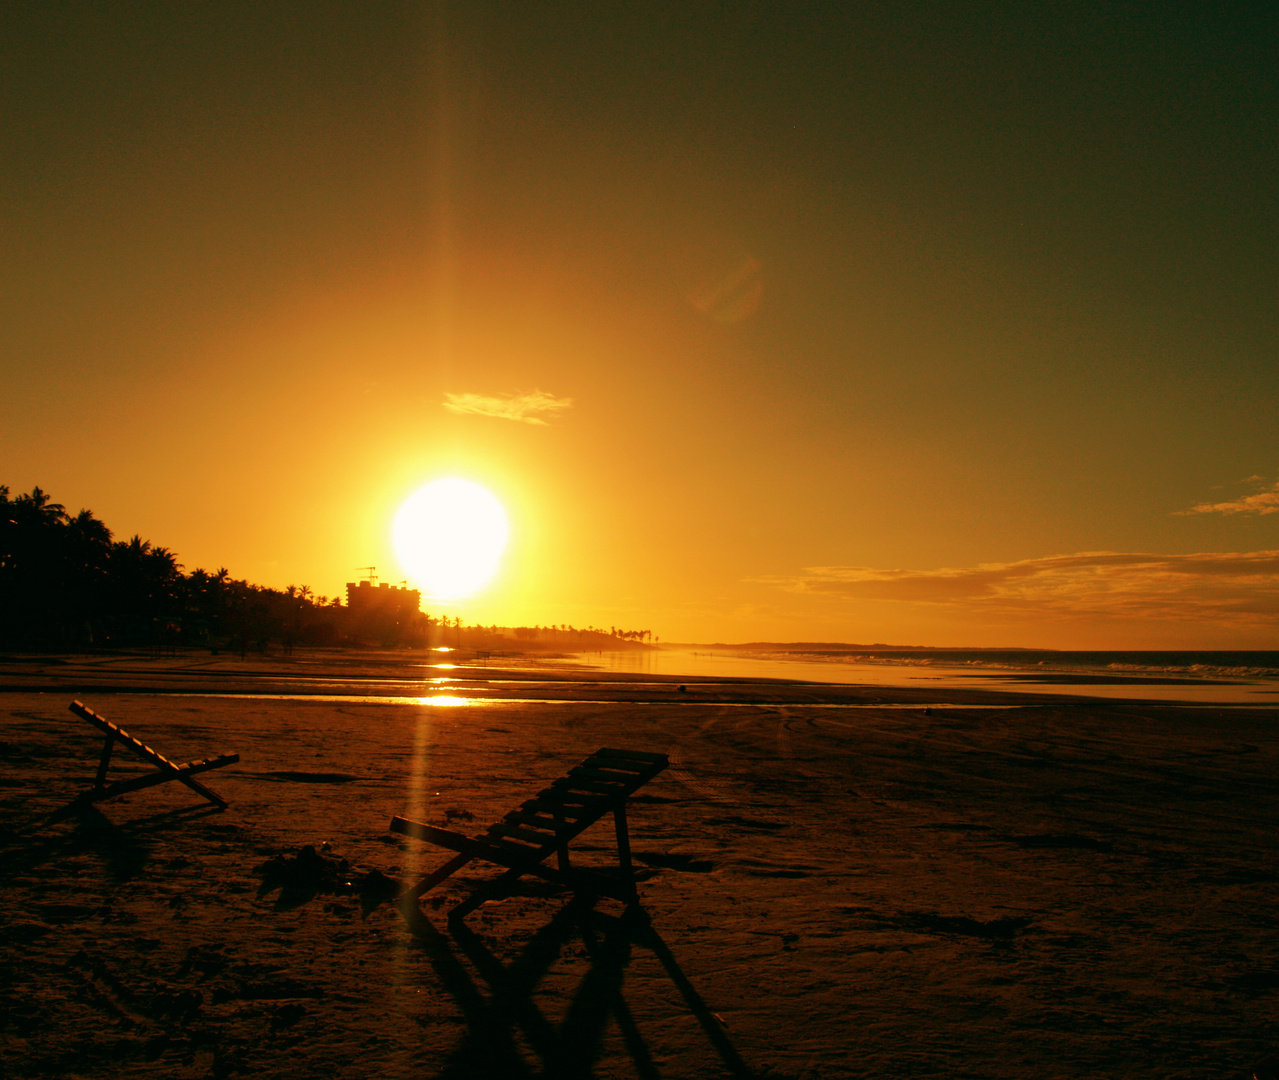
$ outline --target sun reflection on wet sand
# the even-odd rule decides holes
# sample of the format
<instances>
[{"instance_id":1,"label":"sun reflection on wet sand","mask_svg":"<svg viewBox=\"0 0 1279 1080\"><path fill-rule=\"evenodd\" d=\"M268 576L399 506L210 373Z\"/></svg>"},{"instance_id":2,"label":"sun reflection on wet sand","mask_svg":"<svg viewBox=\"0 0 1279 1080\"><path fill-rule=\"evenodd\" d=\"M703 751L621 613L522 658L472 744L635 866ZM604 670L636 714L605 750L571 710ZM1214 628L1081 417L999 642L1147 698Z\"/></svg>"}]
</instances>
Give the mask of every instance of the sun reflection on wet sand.
<instances>
[{"instance_id":1,"label":"sun reflection on wet sand","mask_svg":"<svg viewBox=\"0 0 1279 1080\"><path fill-rule=\"evenodd\" d=\"M674 701L634 701L597 698L564 698L460 697L451 695L419 696L290 693L180 692L182 697L203 698L288 701L380 705L486 706L553 705L613 706L619 708L741 708L754 709L762 706L756 700ZM906 703L880 702L791 702L787 707L818 710L1004 710L1025 708L1032 703L1022 702L999 704L986 702L970 703L947 702L943 700ZM137 696L179 696L176 691L138 691ZM1195 706L1177 704L1178 708ZM1159 703L1145 702L1153 707Z\"/></svg>"}]
</instances>

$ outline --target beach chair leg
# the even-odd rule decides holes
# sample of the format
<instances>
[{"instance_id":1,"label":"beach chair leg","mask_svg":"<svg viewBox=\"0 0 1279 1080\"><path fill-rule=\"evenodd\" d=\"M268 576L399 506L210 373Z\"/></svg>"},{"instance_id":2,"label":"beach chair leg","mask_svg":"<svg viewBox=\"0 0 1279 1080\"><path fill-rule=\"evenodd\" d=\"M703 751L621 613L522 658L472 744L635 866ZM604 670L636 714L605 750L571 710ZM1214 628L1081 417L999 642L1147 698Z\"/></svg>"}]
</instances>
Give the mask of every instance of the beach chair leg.
<instances>
[{"instance_id":1,"label":"beach chair leg","mask_svg":"<svg viewBox=\"0 0 1279 1080\"><path fill-rule=\"evenodd\" d=\"M195 780L180 769L172 778L177 780L207 800L220 808L227 808L228 802L206 786Z\"/></svg>"},{"instance_id":2,"label":"beach chair leg","mask_svg":"<svg viewBox=\"0 0 1279 1080\"><path fill-rule=\"evenodd\" d=\"M465 899L451 909L448 914L449 922L455 922L462 920L488 899L504 895L509 891L508 887L526 872L526 868L511 868L492 881L476 889Z\"/></svg>"},{"instance_id":3,"label":"beach chair leg","mask_svg":"<svg viewBox=\"0 0 1279 1080\"><path fill-rule=\"evenodd\" d=\"M626 888L630 896L632 903L638 901L638 894L635 883L629 841L629 836L625 812L625 802L619 802L614 811L615 825L619 862Z\"/></svg>"},{"instance_id":4,"label":"beach chair leg","mask_svg":"<svg viewBox=\"0 0 1279 1080\"><path fill-rule=\"evenodd\" d=\"M115 739L113 735L108 734L105 739L99 765L93 787L94 792L100 792L104 789L106 776L111 757Z\"/></svg>"},{"instance_id":5,"label":"beach chair leg","mask_svg":"<svg viewBox=\"0 0 1279 1080\"><path fill-rule=\"evenodd\" d=\"M436 870L425 877L415 885L408 888L401 894L400 903L402 907L408 907L416 904L424 894L432 889L474 858L472 854L463 852L456 855Z\"/></svg>"},{"instance_id":6,"label":"beach chair leg","mask_svg":"<svg viewBox=\"0 0 1279 1080\"><path fill-rule=\"evenodd\" d=\"M560 840L557 850L557 862L560 870L566 872L571 869L569 857L567 842ZM557 837L562 837L566 824L562 813L557 809L553 815Z\"/></svg>"}]
</instances>

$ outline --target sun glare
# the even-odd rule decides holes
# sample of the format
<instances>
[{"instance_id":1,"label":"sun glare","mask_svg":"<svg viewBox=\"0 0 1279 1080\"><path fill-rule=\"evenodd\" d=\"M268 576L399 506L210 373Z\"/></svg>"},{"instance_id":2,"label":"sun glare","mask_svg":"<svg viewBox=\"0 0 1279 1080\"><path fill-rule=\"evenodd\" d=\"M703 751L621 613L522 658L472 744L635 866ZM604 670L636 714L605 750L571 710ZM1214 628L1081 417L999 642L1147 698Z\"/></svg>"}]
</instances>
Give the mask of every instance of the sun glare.
<instances>
[{"instance_id":1,"label":"sun glare","mask_svg":"<svg viewBox=\"0 0 1279 1080\"><path fill-rule=\"evenodd\" d=\"M408 576L429 596L441 599L459 599L472 595L489 582L496 570L507 540L508 526L505 512L492 493L471 482L452 478L435 481L414 493L402 504L393 522L392 537L396 553Z\"/></svg>"}]
</instances>

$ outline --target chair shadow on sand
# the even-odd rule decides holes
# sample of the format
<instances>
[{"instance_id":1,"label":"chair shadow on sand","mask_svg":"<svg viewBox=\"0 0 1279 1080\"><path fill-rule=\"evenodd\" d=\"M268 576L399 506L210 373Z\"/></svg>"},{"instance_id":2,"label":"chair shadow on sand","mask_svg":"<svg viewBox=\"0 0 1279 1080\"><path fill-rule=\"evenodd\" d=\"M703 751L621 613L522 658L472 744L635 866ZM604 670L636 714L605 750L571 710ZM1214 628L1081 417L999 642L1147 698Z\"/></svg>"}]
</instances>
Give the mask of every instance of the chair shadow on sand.
<instances>
[{"instance_id":1,"label":"chair shadow on sand","mask_svg":"<svg viewBox=\"0 0 1279 1080\"><path fill-rule=\"evenodd\" d=\"M453 996L466 1018L469 1031L439 1073L440 1080L472 1080L477 1077L548 1077L560 1080L586 1080L592 1076L610 1016L614 1018L637 1073L644 1080L657 1080L661 1075L623 994L626 969L636 946L648 949L658 960L723 1063L726 1075L744 1080L753 1076L718 1020L682 970L641 907L635 903L620 917L597 912L589 899L577 897L559 911L533 937L514 960L501 961L476 934L459 921L442 932L416 909L408 914L409 929L423 947L444 989ZM583 944L590 965L558 1026L546 1017L536 1001L540 984L574 939ZM521 1039L542 1062L535 1072L520 1047ZM490 991L487 995L462 960L468 960Z\"/></svg>"},{"instance_id":2,"label":"chair shadow on sand","mask_svg":"<svg viewBox=\"0 0 1279 1080\"><path fill-rule=\"evenodd\" d=\"M106 816L96 805L76 799L21 833L12 833L4 847L3 859L9 872L28 872L49 862L90 851L100 859L108 876L116 882L129 880L139 875L152 857L152 836L166 831L173 826L221 813L217 806L193 806L167 810L117 823ZM42 835L40 831L48 824L71 820L75 825L71 831L54 836Z\"/></svg>"}]
</instances>

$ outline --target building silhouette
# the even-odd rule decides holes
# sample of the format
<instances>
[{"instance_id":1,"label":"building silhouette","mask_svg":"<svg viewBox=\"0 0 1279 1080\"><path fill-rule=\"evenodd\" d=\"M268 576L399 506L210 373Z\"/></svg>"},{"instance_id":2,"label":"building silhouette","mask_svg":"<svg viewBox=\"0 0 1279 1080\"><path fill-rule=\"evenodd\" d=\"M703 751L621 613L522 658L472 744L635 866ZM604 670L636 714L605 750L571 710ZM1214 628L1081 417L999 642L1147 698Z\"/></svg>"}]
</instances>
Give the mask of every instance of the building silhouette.
<instances>
[{"instance_id":1,"label":"building silhouette","mask_svg":"<svg viewBox=\"0 0 1279 1080\"><path fill-rule=\"evenodd\" d=\"M397 618L410 617L420 612L420 591L399 586L392 586L386 583L376 584L368 580L357 582L347 582L346 587L347 606L354 614L367 615L382 615Z\"/></svg>"}]
</instances>

